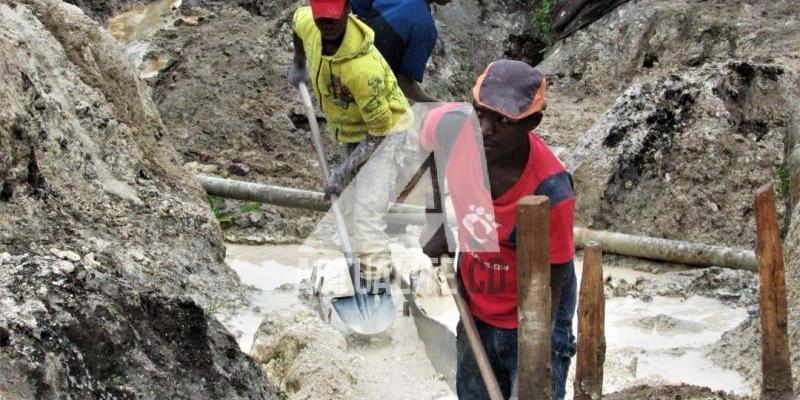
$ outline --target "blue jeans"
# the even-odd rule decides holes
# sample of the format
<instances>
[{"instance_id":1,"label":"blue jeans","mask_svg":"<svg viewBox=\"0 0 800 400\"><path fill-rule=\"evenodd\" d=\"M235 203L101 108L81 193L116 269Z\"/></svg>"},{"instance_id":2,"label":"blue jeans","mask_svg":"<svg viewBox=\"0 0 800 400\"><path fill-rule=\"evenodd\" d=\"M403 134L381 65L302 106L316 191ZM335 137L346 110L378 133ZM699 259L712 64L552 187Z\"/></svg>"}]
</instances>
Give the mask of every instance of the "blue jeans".
<instances>
[{"instance_id":1,"label":"blue jeans","mask_svg":"<svg viewBox=\"0 0 800 400\"><path fill-rule=\"evenodd\" d=\"M559 301L556 321L552 334L552 387L554 400L564 400L566 380L572 357L576 352L575 337L572 331L572 320L575 313L577 298L577 282L574 269L574 263L570 261L561 268L567 268L564 283ZM512 386L516 378L517 370L517 329L505 329L493 326L476 319L475 320L480 336L504 397L507 399L511 396ZM459 400L482 400L489 399L485 386L461 323L459 322L457 332L457 392Z\"/></svg>"}]
</instances>

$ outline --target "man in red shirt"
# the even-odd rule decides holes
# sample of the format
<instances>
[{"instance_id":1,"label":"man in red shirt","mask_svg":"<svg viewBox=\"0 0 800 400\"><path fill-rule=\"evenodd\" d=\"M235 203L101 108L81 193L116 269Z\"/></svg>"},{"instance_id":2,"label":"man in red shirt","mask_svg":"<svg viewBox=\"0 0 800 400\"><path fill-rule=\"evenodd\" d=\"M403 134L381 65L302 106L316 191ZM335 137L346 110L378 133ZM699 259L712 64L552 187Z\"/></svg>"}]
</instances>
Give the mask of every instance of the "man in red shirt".
<instances>
[{"instance_id":1,"label":"man in red shirt","mask_svg":"<svg viewBox=\"0 0 800 400\"><path fill-rule=\"evenodd\" d=\"M423 124L420 138L421 144L439 158L437 174L444 177L455 209L460 255L457 268L462 292L467 299L494 371L506 399L512 395L517 369L516 204L526 195L544 195L550 198L551 290L553 331L552 342L553 399L563 399L565 382L571 358L575 351L572 323L576 302L576 280L574 270L573 217L575 201L571 176L551 150L533 130L541 123L546 81L539 71L520 61L500 60L489 65L473 87L474 108L463 104L448 104L431 111ZM458 338L457 392L460 400L489 398L462 328L459 323ZM423 247L427 255L435 258L447 251L444 227L440 228ZM479 127L472 123L477 116Z\"/></svg>"}]
</instances>

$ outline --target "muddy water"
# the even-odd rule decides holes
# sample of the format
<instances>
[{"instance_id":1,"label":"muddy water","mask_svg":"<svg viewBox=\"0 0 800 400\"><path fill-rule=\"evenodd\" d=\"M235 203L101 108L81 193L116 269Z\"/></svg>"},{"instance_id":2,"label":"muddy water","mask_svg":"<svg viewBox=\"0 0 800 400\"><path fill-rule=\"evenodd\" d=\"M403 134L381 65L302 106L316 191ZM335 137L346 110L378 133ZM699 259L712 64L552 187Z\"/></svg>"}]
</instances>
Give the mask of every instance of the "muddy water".
<instances>
[{"instance_id":1,"label":"muddy water","mask_svg":"<svg viewBox=\"0 0 800 400\"><path fill-rule=\"evenodd\" d=\"M155 76L169 61L160 56L146 61L144 59L149 49L149 41L158 30L172 27L176 17L176 10L181 4L183 0L158 0L147 4L137 4L129 10L110 19L107 28L113 37L124 46L130 61L136 68L140 68L140 73L143 78Z\"/></svg>"},{"instance_id":2,"label":"muddy water","mask_svg":"<svg viewBox=\"0 0 800 400\"><path fill-rule=\"evenodd\" d=\"M743 379L738 373L715 364L705 356L704 347L718 341L724 332L734 328L748 316L745 309L728 307L716 299L696 296L685 299L666 297L656 297L648 302L628 297L608 299L606 305L606 334L608 350L607 359L619 368L611 368L606 377L607 388L621 388L640 383L686 383L718 390L731 391L738 394L747 394L750 389L742 384Z\"/></svg>"},{"instance_id":3,"label":"muddy water","mask_svg":"<svg viewBox=\"0 0 800 400\"><path fill-rule=\"evenodd\" d=\"M726 369L712 362L706 354L706 348L720 339L723 333L734 328L747 318L746 309L727 306L718 300L706 297L694 296L689 298L656 296L647 301L629 297L607 298L606 303L606 330L607 351L604 369L604 393L611 393L638 384L690 384L747 395L752 389L743 384L743 378L735 371ZM608 265L604 265L604 276L633 282L638 278L667 282L661 275ZM576 262L577 271L581 271L583 262ZM571 380L568 384L568 395L572 390ZM574 379L574 361L570 379ZM577 319L573 327L577 330Z\"/></svg>"},{"instance_id":4,"label":"muddy water","mask_svg":"<svg viewBox=\"0 0 800 400\"><path fill-rule=\"evenodd\" d=\"M723 333L735 327L746 318L746 310L728 306L714 299L697 296L686 299L671 297L655 297L648 301L625 297L608 299L606 305L606 322L607 350L604 391L609 393L638 384L686 383L749 395L750 388L743 386L740 374L712 363L705 354L705 348L719 340ZM248 351L254 334L266 312L305 307L298 299L297 284L311 275L308 263L297 261L301 254L313 254L314 250L303 246L229 246L227 261L239 275L243 283L256 287L251 296L253 306L229 318L225 323L237 336L243 350ZM376 375L368 370L358 379L361 393L394 393L383 399L444 398L452 395L442 378L427 360L412 319L399 315L388 336L369 341L351 343L350 351L372 364L388 366L383 374ZM458 316L446 300L441 302L441 308L435 300L425 302L430 312L454 331ZM604 275L633 281L639 277L657 280L659 275L611 266L606 266ZM411 394L405 393L397 382L417 382ZM567 386L570 398L574 367ZM320 252L319 257L331 256ZM413 397L423 394L427 397Z\"/></svg>"}]
</instances>

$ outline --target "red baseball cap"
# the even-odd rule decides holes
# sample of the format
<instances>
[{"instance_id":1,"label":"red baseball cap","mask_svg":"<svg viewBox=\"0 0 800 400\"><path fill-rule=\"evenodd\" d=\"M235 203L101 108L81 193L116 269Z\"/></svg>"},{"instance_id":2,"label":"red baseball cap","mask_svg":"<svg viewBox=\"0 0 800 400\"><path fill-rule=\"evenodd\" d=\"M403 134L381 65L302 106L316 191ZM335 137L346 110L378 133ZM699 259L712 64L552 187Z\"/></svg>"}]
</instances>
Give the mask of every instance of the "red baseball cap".
<instances>
[{"instance_id":1,"label":"red baseball cap","mask_svg":"<svg viewBox=\"0 0 800 400\"><path fill-rule=\"evenodd\" d=\"M343 14L345 6L347 0L310 0L310 4L312 11L313 19L327 18L334 19L339 19Z\"/></svg>"}]
</instances>

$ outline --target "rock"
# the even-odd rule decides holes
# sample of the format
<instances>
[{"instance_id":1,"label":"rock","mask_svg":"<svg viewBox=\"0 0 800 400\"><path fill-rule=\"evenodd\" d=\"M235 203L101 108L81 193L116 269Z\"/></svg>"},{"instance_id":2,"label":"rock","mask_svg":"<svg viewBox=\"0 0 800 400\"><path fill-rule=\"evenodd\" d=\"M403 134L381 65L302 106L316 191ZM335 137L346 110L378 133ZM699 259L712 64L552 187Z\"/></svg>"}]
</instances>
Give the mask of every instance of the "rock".
<instances>
[{"instance_id":1,"label":"rock","mask_svg":"<svg viewBox=\"0 0 800 400\"><path fill-rule=\"evenodd\" d=\"M250 172L250 168L247 164L243 163L231 163L228 168L229 173L230 173L234 175L244 176L248 174Z\"/></svg>"},{"instance_id":2,"label":"rock","mask_svg":"<svg viewBox=\"0 0 800 400\"><path fill-rule=\"evenodd\" d=\"M211 174L216 173L219 169L218 165L210 164L202 164L195 161L184 164L184 167L188 172L196 174Z\"/></svg>"},{"instance_id":3,"label":"rock","mask_svg":"<svg viewBox=\"0 0 800 400\"><path fill-rule=\"evenodd\" d=\"M68 261L61 260L54 263L51 267L54 273L59 274L68 274L72 273L75 269L74 264Z\"/></svg>"},{"instance_id":4,"label":"rock","mask_svg":"<svg viewBox=\"0 0 800 400\"><path fill-rule=\"evenodd\" d=\"M69 251L61 251L57 249L51 249L50 252L52 254L59 258L66 260L73 261L80 261L81 257L76 253Z\"/></svg>"},{"instance_id":5,"label":"rock","mask_svg":"<svg viewBox=\"0 0 800 400\"><path fill-rule=\"evenodd\" d=\"M262 227L264 226L263 215L262 213L256 212L249 212L248 215L249 220L252 225L253 226L258 227Z\"/></svg>"}]
</instances>

